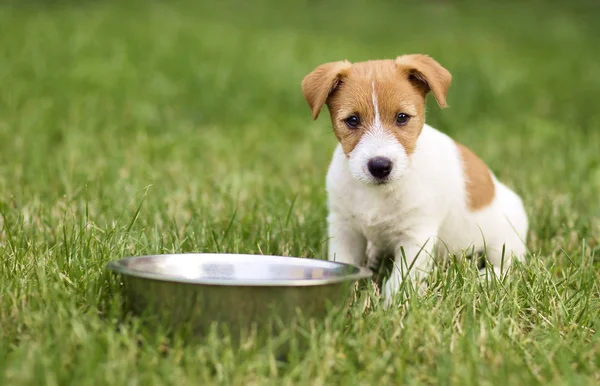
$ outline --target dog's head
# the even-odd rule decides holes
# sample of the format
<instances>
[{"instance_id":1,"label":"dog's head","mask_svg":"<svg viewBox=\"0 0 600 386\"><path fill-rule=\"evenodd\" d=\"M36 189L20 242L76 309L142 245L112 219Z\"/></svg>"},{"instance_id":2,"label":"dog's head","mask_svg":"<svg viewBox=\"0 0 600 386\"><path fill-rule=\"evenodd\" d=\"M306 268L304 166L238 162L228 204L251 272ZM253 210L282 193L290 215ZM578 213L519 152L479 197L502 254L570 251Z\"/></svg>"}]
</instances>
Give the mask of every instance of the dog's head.
<instances>
[{"instance_id":1,"label":"dog's head","mask_svg":"<svg viewBox=\"0 0 600 386\"><path fill-rule=\"evenodd\" d=\"M397 180L403 175L409 165L409 158L414 151L425 121L425 98L430 91L441 107L446 107L446 97L451 81L451 74L433 59L425 55L414 54L401 56L393 60L368 61L354 64L347 61L341 61L322 64L304 78L302 85L303 94L312 111L313 119L317 119L323 105L328 105L334 132L348 158L351 172L355 178L369 184L383 184Z\"/></svg>"}]
</instances>

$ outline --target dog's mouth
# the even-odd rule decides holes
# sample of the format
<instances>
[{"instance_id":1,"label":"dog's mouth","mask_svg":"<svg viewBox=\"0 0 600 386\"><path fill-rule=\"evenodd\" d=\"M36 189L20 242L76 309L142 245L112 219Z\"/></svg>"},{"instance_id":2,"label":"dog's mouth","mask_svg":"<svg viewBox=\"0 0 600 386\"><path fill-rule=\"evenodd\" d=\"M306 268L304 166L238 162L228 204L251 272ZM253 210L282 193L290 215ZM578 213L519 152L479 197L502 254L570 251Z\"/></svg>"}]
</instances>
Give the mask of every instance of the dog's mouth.
<instances>
[{"instance_id":1,"label":"dog's mouth","mask_svg":"<svg viewBox=\"0 0 600 386\"><path fill-rule=\"evenodd\" d=\"M385 185L391 180L387 177L384 178L374 178L373 183L373 184L378 186Z\"/></svg>"},{"instance_id":2,"label":"dog's mouth","mask_svg":"<svg viewBox=\"0 0 600 386\"><path fill-rule=\"evenodd\" d=\"M371 176L367 181L363 181L365 182L369 185L379 187L388 186L391 181L392 180L388 177L382 178L376 178Z\"/></svg>"}]
</instances>

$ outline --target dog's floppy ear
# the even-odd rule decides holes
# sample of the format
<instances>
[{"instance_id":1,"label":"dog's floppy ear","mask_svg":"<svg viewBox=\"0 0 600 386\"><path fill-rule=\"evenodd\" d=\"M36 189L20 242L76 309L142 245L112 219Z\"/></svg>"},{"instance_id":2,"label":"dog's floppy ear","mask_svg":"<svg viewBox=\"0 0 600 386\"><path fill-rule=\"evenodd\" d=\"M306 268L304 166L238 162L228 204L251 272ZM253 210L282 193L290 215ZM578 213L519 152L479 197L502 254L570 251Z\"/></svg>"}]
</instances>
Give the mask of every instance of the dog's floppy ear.
<instances>
[{"instance_id":1,"label":"dog's floppy ear","mask_svg":"<svg viewBox=\"0 0 600 386\"><path fill-rule=\"evenodd\" d=\"M452 79L450 72L443 67L436 61L432 58L426 55L416 54L398 56L395 61L398 68L406 74L412 82L426 94L431 90L439 106L443 108L447 106L446 98Z\"/></svg>"},{"instance_id":2,"label":"dog's floppy ear","mask_svg":"<svg viewBox=\"0 0 600 386\"><path fill-rule=\"evenodd\" d=\"M317 119L322 107L326 102L328 97L336 88L339 84L342 78L351 67L351 63L347 60L334 62L326 63L319 66L304 78L302 82L302 90L304 97L312 111L313 120Z\"/></svg>"}]
</instances>

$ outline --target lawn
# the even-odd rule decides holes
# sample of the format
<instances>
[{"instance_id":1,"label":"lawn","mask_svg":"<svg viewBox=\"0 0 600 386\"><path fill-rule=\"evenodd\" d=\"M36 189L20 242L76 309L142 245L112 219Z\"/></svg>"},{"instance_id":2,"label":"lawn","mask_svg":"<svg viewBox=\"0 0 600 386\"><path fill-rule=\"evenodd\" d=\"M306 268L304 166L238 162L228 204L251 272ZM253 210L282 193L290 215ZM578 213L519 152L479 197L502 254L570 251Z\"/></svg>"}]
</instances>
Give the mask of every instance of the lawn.
<instances>
[{"instance_id":1,"label":"lawn","mask_svg":"<svg viewBox=\"0 0 600 386\"><path fill-rule=\"evenodd\" d=\"M284 384L485 384L592 384L600 382L600 151L600 7L591 1L495 3L464 1L422 1L417 4L386 1L223 1L219 2L97 1L3 1L0 8L0 383L9 385ZM282 362L250 340L239 350L213 336L196 345L159 333L143 333L138 319L121 322L114 282L104 271L107 261L127 255L175 252L233 252L325 258L326 224L325 174L336 142L326 113L314 122L300 91L301 78L322 62L347 58L354 61L425 52L440 61L454 76L448 100L450 108L441 111L429 100L427 122L475 150L502 180L523 196L531 222L527 263L515 269L509 282L480 284L471 265L460 263L436 272L427 293L419 299L410 290L398 298L396 309L385 311L373 284L357 294L345 318L331 317L309 329L309 346Z\"/></svg>"}]
</instances>

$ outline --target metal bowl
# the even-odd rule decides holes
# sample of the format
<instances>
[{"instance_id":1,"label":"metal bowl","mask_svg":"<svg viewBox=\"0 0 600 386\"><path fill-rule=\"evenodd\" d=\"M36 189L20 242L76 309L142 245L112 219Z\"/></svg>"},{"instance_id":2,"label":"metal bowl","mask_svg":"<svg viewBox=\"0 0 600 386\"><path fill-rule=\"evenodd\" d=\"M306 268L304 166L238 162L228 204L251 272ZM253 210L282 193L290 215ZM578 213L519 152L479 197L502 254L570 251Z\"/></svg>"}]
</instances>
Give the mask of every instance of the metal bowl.
<instances>
[{"instance_id":1,"label":"metal bowl","mask_svg":"<svg viewBox=\"0 0 600 386\"><path fill-rule=\"evenodd\" d=\"M227 332L235 339L252 331L272 336L283 328L290 328L300 316L303 320L322 318L334 308L342 309L347 305L350 292L357 281L371 277L372 273L368 269L340 263L314 259L257 255L221 254L168 254L126 258L108 263L107 267L120 276L126 309L137 315L144 315L147 322L156 323L171 330L184 329L196 336L204 336L215 325Z\"/></svg>"}]
</instances>

